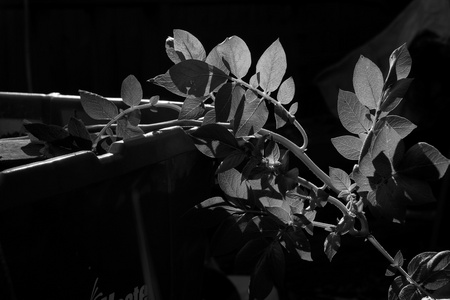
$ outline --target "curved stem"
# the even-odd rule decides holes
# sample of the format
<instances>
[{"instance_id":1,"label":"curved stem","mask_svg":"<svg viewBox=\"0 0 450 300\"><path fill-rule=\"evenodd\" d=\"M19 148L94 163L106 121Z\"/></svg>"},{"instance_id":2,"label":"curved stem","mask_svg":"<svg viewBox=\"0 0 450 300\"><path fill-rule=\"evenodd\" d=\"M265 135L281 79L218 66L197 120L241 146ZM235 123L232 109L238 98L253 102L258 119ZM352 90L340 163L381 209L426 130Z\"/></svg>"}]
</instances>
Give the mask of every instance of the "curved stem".
<instances>
[{"instance_id":1,"label":"curved stem","mask_svg":"<svg viewBox=\"0 0 450 300\"><path fill-rule=\"evenodd\" d=\"M247 88L256 93L265 99L269 101L275 106L279 107L280 108L293 120L293 124L296 128L301 134L303 139L303 145L299 148L302 150L306 150L309 140L308 142L308 137L306 132L299 122L295 119L295 117L290 114L286 109L286 108L281 105L278 101L269 95L258 89L253 87L249 84L240 79L232 78L231 79L231 80Z\"/></svg>"},{"instance_id":2,"label":"curved stem","mask_svg":"<svg viewBox=\"0 0 450 300\"><path fill-rule=\"evenodd\" d=\"M394 259L384 248L373 235L369 234L367 238L376 249L388 260L390 264L398 270L408 281L409 282L415 286L425 295L431 298L431 299L435 299L414 280L411 277L402 267L397 264L396 264Z\"/></svg>"}]
</instances>

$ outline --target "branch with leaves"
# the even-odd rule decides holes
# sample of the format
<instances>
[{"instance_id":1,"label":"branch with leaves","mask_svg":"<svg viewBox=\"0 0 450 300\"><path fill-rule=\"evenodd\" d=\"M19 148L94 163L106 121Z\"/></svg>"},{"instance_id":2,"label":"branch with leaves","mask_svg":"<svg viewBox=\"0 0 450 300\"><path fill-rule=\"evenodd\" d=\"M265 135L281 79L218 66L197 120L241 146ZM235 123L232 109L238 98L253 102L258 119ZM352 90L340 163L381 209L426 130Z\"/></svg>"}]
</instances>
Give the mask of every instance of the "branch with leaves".
<instances>
[{"instance_id":1,"label":"branch with leaves","mask_svg":"<svg viewBox=\"0 0 450 300\"><path fill-rule=\"evenodd\" d=\"M81 102L87 114L94 119L108 121L98 133L90 134L80 121L73 119L69 125L70 136L90 141L89 146L96 151L105 150L117 139L128 139L148 131L175 125L185 128L198 150L219 163L215 174L222 193L203 201L187 213L186 219L218 228L211 241L212 252L214 256L237 250L236 261L243 261L259 253L248 291L251 299L265 298L275 284L282 285L286 263L285 253L293 254L304 260L312 261L309 240L316 226L330 232L324 242L324 251L330 261L340 248L342 234L366 238L387 258L391 267L400 272L389 289L389 299L422 299L450 281L450 251L430 252L417 255L404 271L401 252L393 259L371 234L365 214L368 209L375 215L397 222L404 222L407 205L426 203L434 199L428 181L442 178L450 162L434 147L426 143L419 143L406 150L402 140L417 127L406 118L390 114L401 101L412 80L408 77L411 66L411 59L405 44L394 50L389 59L389 70L385 79L379 68L367 58L361 56L356 65L353 76L354 92L339 90L337 102L339 119L350 134L332 139L332 143L338 152L346 158L356 162L350 173L331 166L326 174L307 155L308 136L295 115L298 109L298 102L292 103L295 95L295 84L292 77L284 79L287 68L287 59L280 40L273 42L258 59L254 72L249 74L252 63L251 53L245 42L237 36L227 38L207 53L199 40L187 31L175 30L165 45L167 55L174 64L166 72L147 81L184 98L177 119L157 124L140 124L140 110L145 109L156 110L160 103L157 95L142 103L142 87L132 74L122 82L121 97L128 108L121 111L103 96L80 90ZM269 116L268 105L273 105L276 130L284 126L293 126L302 137L303 145L297 145L284 136L264 128ZM315 220L317 211L328 203L340 210L342 216L336 224L328 224ZM299 168L289 168L289 162L293 157L300 160L321 183L321 188L300 176Z\"/></svg>"}]
</instances>

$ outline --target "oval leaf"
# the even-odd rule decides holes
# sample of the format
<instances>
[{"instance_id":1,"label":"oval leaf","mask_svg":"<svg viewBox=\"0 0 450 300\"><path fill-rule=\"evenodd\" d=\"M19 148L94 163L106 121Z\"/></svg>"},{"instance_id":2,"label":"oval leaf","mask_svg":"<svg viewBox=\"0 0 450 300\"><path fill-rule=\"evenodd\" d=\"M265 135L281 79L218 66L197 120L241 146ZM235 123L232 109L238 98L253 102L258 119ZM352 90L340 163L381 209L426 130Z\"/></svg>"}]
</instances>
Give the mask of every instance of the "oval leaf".
<instances>
[{"instance_id":1,"label":"oval leaf","mask_svg":"<svg viewBox=\"0 0 450 300\"><path fill-rule=\"evenodd\" d=\"M363 141L360 139L354 136L345 135L345 136L336 137L331 139L332 144L341 155L350 160L358 160L362 146L363 146Z\"/></svg>"},{"instance_id":2,"label":"oval leaf","mask_svg":"<svg viewBox=\"0 0 450 300\"><path fill-rule=\"evenodd\" d=\"M142 99L143 95L143 93L141 85L134 75L130 75L124 79L122 83L121 90L121 97L124 103L125 103L129 106L134 106L139 105Z\"/></svg>"},{"instance_id":3,"label":"oval leaf","mask_svg":"<svg viewBox=\"0 0 450 300\"><path fill-rule=\"evenodd\" d=\"M244 41L240 38L236 36L233 36L228 38L223 42L216 47L217 52L225 59L232 74L236 76L239 79L246 75L251 65L251 55L248 47Z\"/></svg>"},{"instance_id":4,"label":"oval leaf","mask_svg":"<svg viewBox=\"0 0 450 300\"><path fill-rule=\"evenodd\" d=\"M281 85L278 91L277 95L277 99L280 103L285 105L290 103L293 99L295 92L295 85L294 81L292 77L290 77L284 81Z\"/></svg>"},{"instance_id":5,"label":"oval leaf","mask_svg":"<svg viewBox=\"0 0 450 300\"><path fill-rule=\"evenodd\" d=\"M382 74L379 68L370 60L361 55L355 67L353 77L353 84L358 100L364 105L370 109L375 109L379 106L381 98L384 83Z\"/></svg>"},{"instance_id":6,"label":"oval leaf","mask_svg":"<svg viewBox=\"0 0 450 300\"><path fill-rule=\"evenodd\" d=\"M397 171L402 174L415 178L425 180L436 180L442 178L445 174L449 165L450 161L445 157L433 146L423 142L414 145L407 151Z\"/></svg>"},{"instance_id":7,"label":"oval leaf","mask_svg":"<svg viewBox=\"0 0 450 300\"><path fill-rule=\"evenodd\" d=\"M218 174L217 178L220 187L228 196L236 198L247 199L248 197L248 190L247 186L246 181L241 180L242 176L240 172L239 172L234 168Z\"/></svg>"},{"instance_id":8,"label":"oval leaf","mask_svg":"<svg viewBox=\"0 0 450 300\"><path fill-rule=\"evenodd\" d=\"M345 129L352 133L357 134L363 133L369 131L372 125L372 121L370 118L370 114L369 110L366 106L362 105L355 94L347 91L339 90L337 107L338 109L338 115L341 122Z\"/></svg>"},{"instance_id":9,"label":"oval leaf","mask_svg":"<svg viewBox=\"0 0 450 300\"><path fill-rule=\"evenodd\" d=\"M192 59L183 61L171 67L168 72L172 81L179 91L187 96L200 97L205 96L219 88L228 80L228 76L218 68L201 61Z\"/></svg>"},{"instance_id":10,"label":"oval leaf","mask_svg":"<svg viewBox=\"0 0 450 300\"><path fill-rule=\"evenodd\" d=\"M397 106L401 101L409 87L413 79L408 78L404 78L395 82L387 91L387 93L383 102L381 105L381 111L385 112L389 112L396 108Z\"/></svg>"},{"instance_id":11,"label":"oval leaf","mask_svg":"<svg viewBox=\"0 0 450 300\"><path fill-rule=\"evenodd\" d=\"M267 120L269 113L265 102L262 98L261 100L256 100L250 103L243 100L244 105L242 114L241 118L240 118L235 130L235 136L238 137L249 136L257 133L263 127Z\"/></svg>"},{"instance_id":12,"label":"oval leaf","mask_svg":"<svg viewBox=\"0 0 450 300\"><path fill-rule=\"evenodd\" d=\"M169 71L166 72L148 80L148 82L158 85L166 89L174 94L184 97L187 97L187 94L180 91L173 81L170 74L169 75Z\"/></svg>"},{"instance_id":13,"label":"oval leaf","mask_svg":"<svg viewBox=\"0 0 450 300\"><path fill-rule=\"evenodd\" d=\"M417 126L407 119L399 116L394 115L390 115L390 116L385 117L385 119L388 125L396 131L399 136L403 139L404 138L412 132Z\"/></svg>"},{"instance_id":14,"label":"oval leaf","mask_svg":"<svg viewBox=\"0 0 450 300\"><path fill-rule=\"evenodd\" d=\"M188 119L197 119L203 115L205 111L204 103L202 98L186 98L184 102L183 103L181 110L178 117L179 120Z\"/></svg>"},{"instance_id":15,"label":"oval leaf","mask_svg":"<svg viewBox=\"0 0 450 300\"><path fill-rule=\"evenodd\" d=\"M199 40L194 36L190 33L186 31L178 29L173 30L174 37L173 35L174 41L174 50L178 52L183 54L185 60L192 59L201 60L205 60L206 56L206 53L203 46Z\"/></svg>"},{"instance_id":16,"label":"oval leaf","mask_svg":"<svg viewBox=\"0 0 450 300\"><path fill-rule=\"evenodd\" d=\"M341 191L345 190L350 191L351 189L351 181L349 175L344 171L338 168L335 168L329 167L329 172L332 185L338 190Z\"/></svg>"},{"instance_id":17,"label":"oval leaf","mask_svg":"<svg viewBox=\"0 0 450 300\"><path fill-rule=\"evenodd\" d=\"M113 118L118 115L118 110L115 104L107 99L99 95L85 91L81 90L79 91L81 103L86 113L92 118L96 120L108 120Z\"/></svg>"},{"instance_id":18,"label":"oval leaf","mask_svg":"<svg viewBox=\"0 0 450 300\"><path fill-rule=\"evenodd\" d=\"M284 50L278 38L277 40L268 47L262 55L258 61L256 67L256 73L259 73L259 85L264 91L268 93L272 92L276 90L280 84L285 73L287 66L286 55Z\"/></svg>"}]
</instances>

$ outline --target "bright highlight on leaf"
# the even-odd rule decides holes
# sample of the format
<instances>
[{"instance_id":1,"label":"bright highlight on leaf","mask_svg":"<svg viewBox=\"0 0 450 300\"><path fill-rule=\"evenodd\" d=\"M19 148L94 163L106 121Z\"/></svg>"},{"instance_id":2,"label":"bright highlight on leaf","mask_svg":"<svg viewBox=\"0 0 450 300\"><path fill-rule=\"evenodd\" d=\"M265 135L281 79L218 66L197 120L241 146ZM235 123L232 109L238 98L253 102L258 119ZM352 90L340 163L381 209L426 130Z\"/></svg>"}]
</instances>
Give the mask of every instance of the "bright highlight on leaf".
<instances>
[{"instance_id":1,"label":"bright highlight on leaf","mask_svg":"<svg viewBox=\"0 0 450 300\"><path fill-rule=\"evenodd\" d=\"M136 78L135 76L131 75L128 76L128 77L123 80L121 90L121 97L124 103L125 103L130 106L134 106L139 105L142 99L143 95L143 93L142 88L140 83Z\"/></svg>"},{"instance_id":2,"label":"bright highlight on leaf","mask_svg":"<svg viewBox=\"0 0 450 300\"><path fill-rule=\"evenodd\" d=\"M379 107L384 83L382 74L380 70L372 61L365 57L361 56L358 61L355 67L353 77L353 84L357 97L361 103L370 109L375 109Z\"/></svg>"},{"instance_id":3,"label":"bright highlight on leaf","mask_svg":"<svg viewBox=\"0 0 450 300\"><path fill-rule=\"evenodd\" d=\"M116 105L107 99L99 95L85 91L81 90L79 91L81 103L86 113L92 118L96 120L108 120L113 118L118 115L118 109Z\"/></svg>"},{"instance_id":4,"label":"bright highlight on leaf","mask_svg":"<svg viewBox=\"0 0 450 300\"><path fill-rule=\"evenodd\" d=\"M258 61L256 67L256 73L259 73L259 86L267 93L275 91L279 86L282 80L286 70L287 66L286 55L284 50L278 38L277 40L270 45L262 55Z\"/></svg>"},{"instance_id":5,"label":"bright highlight on leaf","mask_svg":"<svg viewBox=\"0 0 450 300\"><path fill-rule=\"evenodd\" d=\"M225 39L225 41L218 45L217 44L216 50L221 57L225 60L232 74L236 76L239 79L243 78L247 73L251 65L251 55L249 49L244 41L240 38L236 36L232 36L232 37Z\"/></svg>"}]
</instances>

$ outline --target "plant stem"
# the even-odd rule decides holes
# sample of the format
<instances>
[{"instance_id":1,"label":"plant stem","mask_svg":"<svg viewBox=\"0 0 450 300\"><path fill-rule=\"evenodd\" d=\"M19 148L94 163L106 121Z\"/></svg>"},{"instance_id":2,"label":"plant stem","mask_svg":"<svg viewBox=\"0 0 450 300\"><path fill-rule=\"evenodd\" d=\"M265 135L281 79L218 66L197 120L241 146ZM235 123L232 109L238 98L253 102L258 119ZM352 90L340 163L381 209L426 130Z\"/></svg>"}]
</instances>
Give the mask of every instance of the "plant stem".
<instances>
[{"instance_id":1,"label":"plant stem","mask_svg":"<svg viewBox=\"0 0 450 300\"><path fill-rule=\"evenodd\" d=\"M285 107L284 107L275 99L269 95L258 89L253 87L249 84L242 80L241 79L231 78L231 80L247 88L256 93L265 99L269 101L275 106L277 106L281 108L287 114L293 119L293 124L296 128L301 134L303 139L303 145L299 148L304 151L307 148L308 144L308 137L305 130L304 129L298 121L287 111Z\"/></svg>"},{"instance_id":2,"label":"plant stem","mask_svg":"<svg viewBox=\"0 0 450 300\"><path fill-rule=\"evenodd\" d=\"M112 124L116 122L125 115L130 113L136 110L140 110L149 108L154 107L163 107L172 109L177 111L181 111L181 108L176 104L169 102L163 102L154 104L154 103L149 102L149 103L142 104L135 106L129 107L128 109L124 110L117 115L117 116L112 119L101 129L93 143L92 148L93 149L95 149L99 141L108 128L110 128Z\"/></svg>"},{"instance_id":3,"label":"plant stem","mask_svg":"<svg viewBox=\"0 0 450 300\"><path fill-rule=\"evenodd\" d=\"M376 249L388 260L390 264L398 270L408 281L409 282L415 286L425 295L431 298L431 299L435 299L425 290L413 279L411 277L401 266L395 263L394 259L384 248L373 235L369 234L367 238Z\"/></svg>"}]
</instances>

